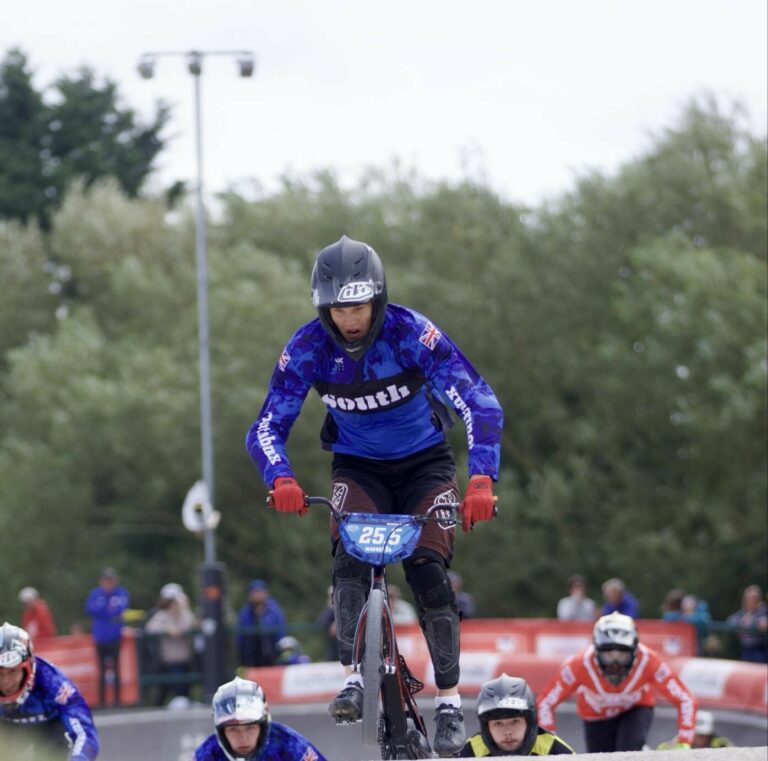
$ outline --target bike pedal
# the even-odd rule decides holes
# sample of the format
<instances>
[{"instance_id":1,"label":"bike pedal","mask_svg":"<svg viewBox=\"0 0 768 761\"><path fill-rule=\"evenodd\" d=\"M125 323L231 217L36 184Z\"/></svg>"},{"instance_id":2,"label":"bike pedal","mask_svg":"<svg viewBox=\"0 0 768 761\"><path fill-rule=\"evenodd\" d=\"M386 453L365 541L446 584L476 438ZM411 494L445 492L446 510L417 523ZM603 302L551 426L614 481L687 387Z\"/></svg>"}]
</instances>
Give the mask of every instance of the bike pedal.
<instances>
[{"instance_id":1,"label":"bike pedal","mask_svg":"<svg viewBox=\"0 0 768 761\"><path fill-rule=\"evenodd\" d=\"M360 722L362 720L355 720L335 719L336 726L340 726L344 727L348 726L352 726Z\"/></svg>"}]
</instances>

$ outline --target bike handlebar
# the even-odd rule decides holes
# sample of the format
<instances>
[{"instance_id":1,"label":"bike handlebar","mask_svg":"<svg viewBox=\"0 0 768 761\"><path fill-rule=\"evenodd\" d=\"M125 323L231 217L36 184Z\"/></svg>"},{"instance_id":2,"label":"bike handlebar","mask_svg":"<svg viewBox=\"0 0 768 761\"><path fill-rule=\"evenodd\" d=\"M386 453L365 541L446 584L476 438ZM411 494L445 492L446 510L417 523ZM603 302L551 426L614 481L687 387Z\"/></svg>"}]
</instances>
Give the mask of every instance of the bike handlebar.
<instances>
[{"instance_id":1,"label":"bike handlebar","mask_svg":"<svg viewBox=\"0 0 768 761\"><path fill-rule=\"evenodd\" d=\"M411 518L420 523L424 523L430 520L440 520L444 522L449 519L455 521L461 502L446 502L432 505L424 515L404 515L403 517ZM337 508L328 498L320 496L307 496L304 501L307 506L317 504L326 505L338 523L348 513ZM444 518L438 518L433 515L435 511L446 509L452 511L452 517L448 519Z\"/></svg>"},{"instance_id":2,"label":"bike handlebar","mask_svg":"<svg viewBox=\"0 0 768 761\"><path fill-rule=\"evenodd\" d=\"M445 522L452 520L455 523L459 522L457 516L460 511L461 502L446 502L432 505L424 515L410 515L406 517L412 518L419 523L425 523L430 520L434 520ZM321 496L305 496L305 505L308 507L315 504L319 504L327 506L337 523L342 519L344 515L349 515L346 511L339 510L328 498ZM433 512L442 509L449 509L452 513L452 517L447 519L434 517ZM498 507L494 504L493 513L493 518L497 517L498 513ZM273 507L270 496L268 496L266 501L268 507Z\"/></svg>"}]
</instances>

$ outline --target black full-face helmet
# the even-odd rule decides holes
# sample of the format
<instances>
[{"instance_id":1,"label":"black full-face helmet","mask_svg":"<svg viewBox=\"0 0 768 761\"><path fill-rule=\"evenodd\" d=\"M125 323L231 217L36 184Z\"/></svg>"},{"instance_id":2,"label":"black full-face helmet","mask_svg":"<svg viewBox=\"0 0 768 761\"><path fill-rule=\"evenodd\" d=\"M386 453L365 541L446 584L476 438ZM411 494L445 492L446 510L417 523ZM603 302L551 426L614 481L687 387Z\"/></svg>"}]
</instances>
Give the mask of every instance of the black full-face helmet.
<instances>
[{"instance_id":1,"label":"black full-face helmet","mask_svg":"<svg viewBox=\"0 0 768 761\"><path fill-rule=\"evenodd\" d=\"M0 704L21 706L25 701L34 685L36 666L36 661L33 655L33 648L31 639L26 630L6 622L0 626L0 669L22 667L23 677L17 690L13 693L5 696L0 695Z\"/></svg>"},{"instance_id":2,"label":"black full-face helmet","mask_svg":"<svg viewBox=\"0 0 768 761\"><path fill-rule=\"evenodd\" d=\"M340 240L322 249L317 255L311 278L312 299L320 320L325 330L338 346L356 360L360 359L377 338L383 324L387 302L386 280L381 260L373 249L365 243L342 236ZM330 315L330 307L344 307L364 304L372 302L372 324L367 336L352 342L346 341L333 322Z\"/></svg>"},{"instance_id":3,"label":"black full-face helmet","mask_svg":"<svg viewBox=\"0 0 768 761\"><path fill-rule=\"evenodd\" d=\"M235 677L235 679L220 686L213 696L212 703L215 731L219 745L228 759L235 761L257 759L268 738L271 717L263 689L255 682ZM236 755L226 737L224 730L226 726L260 724L261 730L255 749L245 757Z\"/></svg>"},{"instance_id":4,"label":"black full-face helmet","mask_svg":"<svg viewBox=\"0 0 768 761\"><path fill-rule=\"evenodd\" d=\"M593 630L593 642L598 663L606 679L613 685L618 685L629 673L633 664L639 640L635 623L632 617L616 612L598 618ZM608 653L612 653L610 659Z\"/></svg>"},{"instance_id":5,"label":"black full-face helmet","mask_svg":"<svg viewBox=\"0 0 768 761\"><path fill-rule=\"evenodd\" d=\"M522 744L512 755L528 755L533 747L538 733L536 704L534 694L524 679L503 674L498 677L483 684L478 697L477 712L482 739L494 755L510 755L509 751L504 751L495 744L488 726L490 720L523 717L527 725Z\"/></svg>"}]
</instances>

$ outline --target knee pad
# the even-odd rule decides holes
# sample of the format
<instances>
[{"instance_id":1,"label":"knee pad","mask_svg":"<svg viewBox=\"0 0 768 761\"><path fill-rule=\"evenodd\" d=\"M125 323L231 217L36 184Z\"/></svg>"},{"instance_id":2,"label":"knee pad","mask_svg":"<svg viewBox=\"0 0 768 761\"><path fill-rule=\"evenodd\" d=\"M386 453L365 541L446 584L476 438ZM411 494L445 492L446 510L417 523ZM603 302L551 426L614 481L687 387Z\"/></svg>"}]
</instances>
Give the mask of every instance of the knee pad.
<instances>
[{"instance_id":1,"label":"knee pad","mask_svg":"<svg viewBox=\"0 0 768 761\"><path fill-rule=\"evenodd\" d=\"M421 553L413 556L405 564L406 579L413 591L419 607L421 626L427 642L435 674L435 683L438 688L445 689L455 686L459 680L459 616L454 594L447 576L444 560L436 555Z\"/></svg>"},{"instance_id":2,"label":"knee pad","mask_svg":"<svg viewBox=\"0 0 768 761\"><path fill-rule=\"evenodd\" d=\"M439 555L429 550L422 549L403 562L406 580L412 590L420 611L447 606L457 610L453 589L448 578L444 559Z\"/></svg>"},{"instance_id":3,"label":"knee pad","mask_svg":"<svg viewBox=\"0 0 768 761\"><path fill-rule=\"evenodd\" d=\"M370 584L370 568L347 554L339 544L334 561L333 584L333 601L340 660L343 665L351 664L355 630L360 613L366 600Z\"/></svg>"}]
</instances>

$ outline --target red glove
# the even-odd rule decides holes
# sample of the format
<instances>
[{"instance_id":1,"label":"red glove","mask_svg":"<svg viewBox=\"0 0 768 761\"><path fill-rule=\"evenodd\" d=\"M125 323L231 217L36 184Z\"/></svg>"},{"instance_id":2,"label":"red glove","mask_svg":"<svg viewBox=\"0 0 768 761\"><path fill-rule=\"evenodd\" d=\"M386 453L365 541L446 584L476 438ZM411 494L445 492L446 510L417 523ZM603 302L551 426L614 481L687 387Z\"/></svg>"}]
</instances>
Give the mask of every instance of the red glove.
<instances>
[{"instance_id":1,"label":"red glove","mask_svg":"<svg viewBox=\"0 0 768 761\"><path fill-rule=\"evenodd\" d=\"M298 513L302 515L306 513L308 508L305 503L305 494L294 478L290 477L277 477L273 484L273 490L269 492L270 503L277 511Z\"/></svg>"},{"instance_id":2,"label":"red glove","mask_svg":"<svg viewBox=\"0 0 768 761\"><path fill-rule=\"evenodd\" d=\"M462 514L462 528L465 533L470 531L476 522L484 520L489 520L494 517L494 509L497 498L492 494L492 479L486 475L477 475L471 477L466 493L459 509Z\"/></svg>"}]
</instances>

